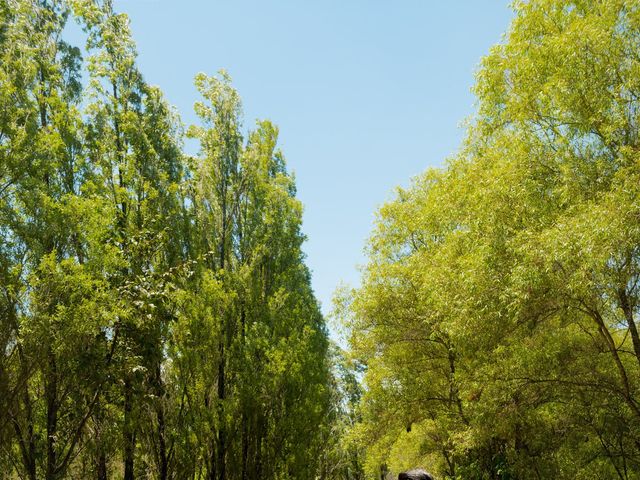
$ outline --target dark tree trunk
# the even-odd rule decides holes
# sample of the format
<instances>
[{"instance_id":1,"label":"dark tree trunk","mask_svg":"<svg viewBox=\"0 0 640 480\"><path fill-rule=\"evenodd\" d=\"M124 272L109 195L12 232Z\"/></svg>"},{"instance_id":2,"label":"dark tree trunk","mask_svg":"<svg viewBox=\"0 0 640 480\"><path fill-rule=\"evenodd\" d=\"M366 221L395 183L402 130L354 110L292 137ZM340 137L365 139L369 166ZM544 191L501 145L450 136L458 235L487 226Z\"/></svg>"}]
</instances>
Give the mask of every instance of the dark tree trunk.
<instances>
[{"instance_id":1,"label":"dark tree trunk","mask_svg":"<svg viewBox=\"0 0 640 480\"><path fill-rule=\"evenodd\" d=\"M208 480L216 480L216 459L217 453L215 444L216 439L214 435L211 442L211 448L209 461L208 476Z\"/></svg>"},{"instance_id":2,"label":"dark tree trunk","mask_svg":"<svg viewBox=\"0 0 640 480\"><path fill-rule=\"evenodd\" d=\"M124 480L134 480L134 459L135 437L132 415L132 404L133 398L131 380L127 378L125 381L124 390L124 463Z\"/></svg>"},{"instance_id":3,"label":"dark tree trunk","mask_svg":"<svg viewBox=\"0 0 640 480\"><path fill-rule=\"evenodd\" d=\"M635 355L638 362L640 363L640 336L635 321L633 311L634 313L634 308L627 294L626 290L622 289L619 293L620 306L624 313L625 317L632 340Z\"/></svg>"},{"instance_id":4,"label":"dark tree trunk","mask_svg":"<svg viewBox=\"0 0 640 480\"><path fill-rule=\"evenodd\" d=\"M98 456L97 465L97 470L96 472L97 480L108 480L108 472L107 468L106 455L103 449L100 447L100 452Z\"/></svg>"},{"instance_id":5,"label":"dark tree trunk","mask_svg":"<svg viewBox=\"0 0 640 480\"><path fill-rule=\"evenodd\" d=\"M159 468L160 480L167 480L168 476L168 462L166 442L166 427L164 407L164 390L161 383L160 372L159 366L158 365L156 376L157 374L157 381L159 386L158 390L160 402L157 411L158 431L159 459L160 463Z\"/></svg>"},{"instance_id":6,"label":"dark tree trunk","mask_svg":"<svg viewBox=\"0 0 640 480\"><path fill-rule=\"evenodd\" d=\"M249 444L248 433L248 422L247 417L245 411L242 414L242 463L241 480L247 480L248 453Z\"/></svg>"},{"instance_id":7,"label":"dark tree trunk","mask_svg":"<svg viewBox=\"0 0 640 480\"><path fill-rule=\"evenodd\" d=\"M47 378L45 384L45 393L47 405L47 417L46 421L47 443L47 455L46 480L55 480L57 472L56 437L57 433L58 411L57 372L56 361L51 351L48 356L48 364Z\"/></svg>"},{"instance_id":8,"label":"dark tree trunk","mask_svg":"<svg viewBox=\"0 0 640 480\"><path fill-rule=\"evenodd\" d=\"M220 342L219 348L220 354L220 358L218 372L218 387L219 415L220 423L218 431L218 441L217 452L218 454L217 463L219 471L218 476L218 480L225 480L226 475L225 466L226 431L224 423L224 414L225 386L226 381L225 376L225 356L224 337Z\"/></svg>"},{"instance_id":9,"label":"dark tree trunk","mask_svg":"<svg viewBox=\"0 0 640 480\"><path fill-rule=\"evenodd\" d=\"M26 475L29 480L37 480L36 471L36 447L34 429L33 413L31 399L29 392L27 379L29 374L29 370L26 361L26 357L21 346L18 346L18 352L21 364L21 374L24 381L22 388L22 400L24 404L24 409L27 423L26 430L26 438L24 437L18 421L14 418L13 422L15 431L19 441Z\"/></svg>"}]
</instances>

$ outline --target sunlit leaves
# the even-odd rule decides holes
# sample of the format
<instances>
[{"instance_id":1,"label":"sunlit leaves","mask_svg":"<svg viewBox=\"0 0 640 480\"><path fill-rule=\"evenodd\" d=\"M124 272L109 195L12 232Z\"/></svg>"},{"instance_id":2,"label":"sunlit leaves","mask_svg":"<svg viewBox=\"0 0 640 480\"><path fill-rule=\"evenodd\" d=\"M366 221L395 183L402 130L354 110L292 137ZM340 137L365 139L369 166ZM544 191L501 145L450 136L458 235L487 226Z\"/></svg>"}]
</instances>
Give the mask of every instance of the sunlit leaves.
<instances>
[{"instance_id":1,"label":"sunlit leaves","mask_svg":"<svg viewBox=\"0 0 640 480\"><path fill-rule=\"evenodd\" d=\"M638 312L638 102L638 4L634 1L580 2L542 0L515 3L516 16L504 40L483 59L477 78L478 113L470 125L462 151L442 170L423 174L379 211L361 287L351 294L346 315L353 333L353 354L367 363L362 442L369 447L368 468L372 475L385 463L396 470L422 460L452 478L587 478L592 474L630 479L639 468L636 431L639 417L637 316ZM411 439L422 446L406 458L407 421L432 426Z\"/></svg>"}]
</instances>

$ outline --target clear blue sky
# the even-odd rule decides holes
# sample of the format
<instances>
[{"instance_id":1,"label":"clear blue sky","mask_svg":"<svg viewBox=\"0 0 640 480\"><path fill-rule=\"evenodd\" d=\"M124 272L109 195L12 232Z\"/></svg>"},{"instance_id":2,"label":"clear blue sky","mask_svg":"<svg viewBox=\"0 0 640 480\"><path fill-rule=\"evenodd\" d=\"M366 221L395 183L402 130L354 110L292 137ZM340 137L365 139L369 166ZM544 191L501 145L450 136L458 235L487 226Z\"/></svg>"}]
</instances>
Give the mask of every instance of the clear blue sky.
<instances>
[{"instance_id":1,"label":"clear blue sky","mask_svg":"<svg viewBox=\"0 0 640 480\"><path fill-rule=\"evenodd\" d=\"M458 125L473 112L475 98L469 92L479 60L501 37L513 15L506 0L253 0L117 0L116 10L129 14L138 48L140 66L148 82L159 85L187 124L197 121L191 108L197 97L192 78L198 72L214 73L223 67L230 73L244 103L246 128L251 127L256 118L269 119L280 127L280 145L297 180L298 195L305 205L304 230L308 237L305 249L315 291L326 313L330 308L332 293L340 280L356 286L358 279L357 265L364 263L363 247L370 232L376 208L391 197L395 186L406 185L411 177L431 166L438 166L458 148L463 132Z\"/></svg>"}]
</instances>

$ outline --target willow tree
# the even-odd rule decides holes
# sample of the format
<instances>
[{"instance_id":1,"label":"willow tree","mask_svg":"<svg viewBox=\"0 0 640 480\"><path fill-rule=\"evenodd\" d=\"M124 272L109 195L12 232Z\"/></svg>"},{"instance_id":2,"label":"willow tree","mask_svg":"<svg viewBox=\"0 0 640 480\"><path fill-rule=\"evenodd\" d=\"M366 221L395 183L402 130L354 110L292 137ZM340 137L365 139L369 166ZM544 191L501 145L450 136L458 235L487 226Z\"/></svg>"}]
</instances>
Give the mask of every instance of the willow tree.
<instances>
[{"instance_id":1,"label":"willow tree","mask_svg":"<svg viewBox=\"0 0 640 480\"><path fill-rule=\"evenodd\" d=\"M640 5L637 1L576 2L539 0L515 3L516 16L504 40L483 59L475 88L479 105L461 152L443 170L427 172L380 210L377 225L369 245L369 260L361 288L346 296L355 354L368 362L362 441L368 445L369 472L377 471L383 462L397 470L417 461L432 463L449 478L634 478L640 469L639 426L638 300L639 252L638 124Z\"/></svg>"}]
</instances>

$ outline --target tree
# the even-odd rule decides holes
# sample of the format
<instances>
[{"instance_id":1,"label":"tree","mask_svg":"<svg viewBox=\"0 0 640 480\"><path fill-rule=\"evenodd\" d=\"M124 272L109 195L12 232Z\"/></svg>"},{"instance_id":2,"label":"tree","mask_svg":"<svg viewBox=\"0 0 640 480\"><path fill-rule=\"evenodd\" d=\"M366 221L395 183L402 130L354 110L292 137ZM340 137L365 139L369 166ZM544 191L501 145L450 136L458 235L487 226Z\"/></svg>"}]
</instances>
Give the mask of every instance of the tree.
<instances>
[{"instance_id":1,"label":"tree","mask_svg":"<svg viewBox=\"0 0 640 480\"><path fill-rule=\"evenodd\" d=\"M310 448L317 445L318 437L309 427L324 422L329 400L323 388L328 382L326 330L311 292L309 275L302 262L301 207L296 199L293 181L287 174L281 153L276 151L277 129L268 122L259 122L257 129L249 134L245 146L240 130L240 101L227 76L223 71L219 78L197 75L196 85L207 102L195 104L204 126L191 128L189 133L201 142L201 155L195 168L193 205L199 258L207 259L200 273L216 293L218 309L211 311L198 327L207 329L204 339L201 333L190 332L208 344L217 343L217 355L212 355L211 347L205 352L209 360L193 358L202 367L203 417L208 419L206 466L209 478L257 478L281 474L297 475L314 470L316 463ZM295 420L298 411L306 413L306 425ZM211 358L217 363L217 373L210 372ZM231 438L228 432L240 432Z\"/></svg>"},{"instance_id":2,"label":"tree","mask_svg":"<svg viewBox=\"0 0 640 480\"><path fill-rule=\"evenodd\" d=\"M443 170L427 172L380 210L377 226L370 242L370 259L361 287L346 298L356 355L368 363L362 430L368 434L368 468L372 475L382 462L397 470L419 461L436 464L440 473L451 478L633 478L638 473L638 358L636 344L638 258L637 217L637 70L638 2L631 1L582 2L543 0L515 4L516 17L503 43L496 46L482 62L477 78L478 109L461 152Z\"/></svg>"},{"instance_id":3,"label":"tree","mask_svg":"<svg viewBox=\"0 0 640 480\"><path fill-rule=\"evenodd\" d=\"M5 452L26 478L35 478L39 468L48 480L64 475L75 452L100 382L90 376L73 377L78 371L78 357L69 353L81 344L90 351L94 346L90 340L93 324L84 324L85 330L79 329L74 317L85 307L86 294L73 276L96 288L94 300L100 304L100 287L92 282L92 271L84 266L86 245L82 230L84 222L77 214L84 209L100 208L99 204L80 197L79 189L89 174L81 152L78 127L81 123L78 105L80 100L79 51L60 39L68 14L66 7L58 2L24 2L2 5L7 22L3 24L3 41L11 47L3 50L3 101L6 106L2 129L3 155L3 192L2 205L4 294L6 345L3 363L7 363L8 392L2 425L11 424L18 449ZM57 296L57 280L70 287L69 296ZM76 382L76 402L72 402L67 393L72 380ZM42 276L51 279L51 284L42 290ZM63 280L53 272L63 272L71 276ZM63 317L57 317L63 308L68 313ZM65 336L70 330L77 334L72 337Z\"/></svg>"},{"instance_id":4,"label":"tree","mask_svg":"<svg viewBox=\"0 0 640 480\"><path fill-rule=\"evenodd\" d=\"M331 372L326 328L312 291L302 252L302 206L295 196L295 183L277 146L277 127L264 120L243 138L239 96L224 73L218 78L199 74L195 81L204 98L196 107L203 124L188 131L202 143L201 156L191 159L182 152L183 125L158 88L147 85L136 64L136 52L127 17L114 11L111 0L0 0L0 348L0 476L28 478L159 478L282 478L314 476L329 417ZM64 42L65 24L71 17L82 25L88 41L83 51Z\"/></svg>"}]
</instances>

